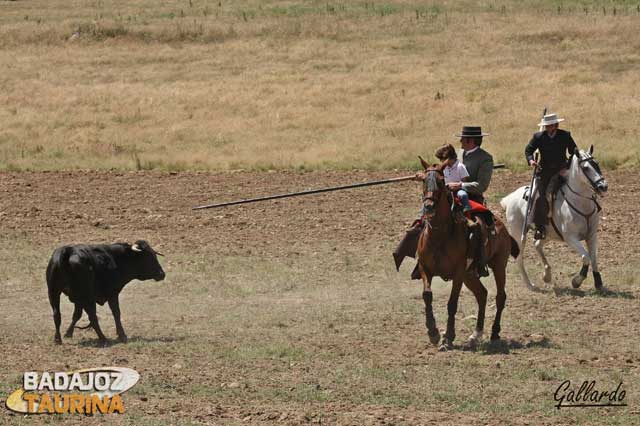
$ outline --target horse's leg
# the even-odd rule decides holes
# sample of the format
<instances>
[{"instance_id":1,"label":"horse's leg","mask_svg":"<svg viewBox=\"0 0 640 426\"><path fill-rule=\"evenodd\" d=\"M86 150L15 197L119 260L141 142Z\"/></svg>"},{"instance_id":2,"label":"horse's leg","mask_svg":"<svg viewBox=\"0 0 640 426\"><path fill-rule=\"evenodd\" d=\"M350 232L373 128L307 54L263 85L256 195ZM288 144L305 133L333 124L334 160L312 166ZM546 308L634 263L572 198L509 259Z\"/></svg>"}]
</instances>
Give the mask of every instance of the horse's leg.
<instances>
[{"instance_id":1,"label":"horse's leg","mask_svg":"<svg viewBox=\"0 0 640 426\"><path fill-rule=\"evenodd\" d=\"M458 279L453 281L451 292L447 307L448 311L448 317L446 333L439 350L447 350L453 348L453 342L455 339L455 316L457 312L458 302L462 286L462 280Z\"/></svg>"},{"instance_id":2,"label":"horse's leg","mask_svg":"<svg viewBox=\"0 0 640 426\"><path fill-rule=\"evenodd\" d=\"M536 240L534 243L535 248L537 253L541 259L543 263L544 267L544 271L543 280L546 283L550 283L552 279L551 271L551 267L544 253L544 240Z\"/></svg>"},{"instance_id":3,"label":"horse's leg","mask_svg":"<svg viewBox=\"0 0 640 426\"><path fill-rule=\"evenodd\" d=\"M581 271L575 275L572 279L572 285L574 288L578 288L586 278L588 267L591 261L589 254L584 247L576 237L572 236L565 236L565 240L570 247L574 249L577 253L581 255L582 264L583 264Z\"/></svg>"},{"instance_id":4,"label":"horse's leg","mask_svg":"<svg viewBox=\"0 0 640 426\"><path fill-rule=\"evenodd\" d=\"M493 325L492 327L491 340L500 340L501 322L501 315L506 303L507 296L505 291L506 283L506 266L508 258L506 260L498 263L495 268L492 268L496 284L496 288L497 292L496 297L496 313Z\"/></svg>"},{"instance_id":5,"label":"horse's leg","mask_svg":"<svg viewBox=\"0 0 640 426\"><path fill-rule=\"evenodd\" d=\"M591 236L587 240L587 244L591 261L592 270L593 272L594 282L596 290L601 291L604 289L602 279L598 269L597 260L597 252L598 246L597 233L593 232ZM584 274L585 278L589 266L583 266ZM581 273L582 276L582 270Z\"/></svg>"},{"instance_id":6,"label":"horse's leg","mask_svg":"<svg viewBox=\"0 0 640 426\"><path fill-rule=\"evenodd\" d=\"M435 345L440 341L440 333L437 328L435 318L433 314L432 302L431 277L427 277L427 276L421 263L419 261L419 270L423 283L423 291L422 295L425 306L426 326L430 342Z\"/></svg>"},{"instance_id":7,"label":"horse's leg","mask_svg":"<svg viewBox=\"0 0 640 426\"><path fill-rule=\"evenodd\" d=\"M520 245L520 253L516 261L523 281L527 288L532 291L534 291L538 288L530 281L524 265L524 253L526 245L526 237L522 241Z\"/></svg>"},{"instance_id":8,"label":"horse's leg","mask_svg":"<svg viewBox=\"0 0 640 426\"><path fill-rule=\"evenodd\" d=\"M474 348L481 338L483 334L485 315L487 296L487 291L479 279L479 278L468 272L464 280L465 285L474 295L478 305L478 309L476 330L474 332L469 338L465 346L468 348Z\"/></svg>"}]
</instances>

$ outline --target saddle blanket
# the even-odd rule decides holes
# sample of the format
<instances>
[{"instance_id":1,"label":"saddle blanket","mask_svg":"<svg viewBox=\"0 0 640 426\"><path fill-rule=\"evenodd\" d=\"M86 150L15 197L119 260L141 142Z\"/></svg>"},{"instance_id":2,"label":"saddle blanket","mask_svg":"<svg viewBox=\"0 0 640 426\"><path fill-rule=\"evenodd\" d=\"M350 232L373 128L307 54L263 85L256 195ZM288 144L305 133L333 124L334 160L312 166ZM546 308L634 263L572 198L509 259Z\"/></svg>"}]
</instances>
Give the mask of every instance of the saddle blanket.
<instances>
[{"instance_id":1,"label":"saddle blanket","mask_svg":"<svg viewBox=\"0 0 640 426\"><path fill-rule=\"evenodd\" d=\"M481 213L490 212L490 210L482 204L478 202L469 199L469 203L472 209L468 213L472 214L476 214ZM455 199L456 204L461 205L461 203L457 196Z\"/></svg>"}]
</instances>

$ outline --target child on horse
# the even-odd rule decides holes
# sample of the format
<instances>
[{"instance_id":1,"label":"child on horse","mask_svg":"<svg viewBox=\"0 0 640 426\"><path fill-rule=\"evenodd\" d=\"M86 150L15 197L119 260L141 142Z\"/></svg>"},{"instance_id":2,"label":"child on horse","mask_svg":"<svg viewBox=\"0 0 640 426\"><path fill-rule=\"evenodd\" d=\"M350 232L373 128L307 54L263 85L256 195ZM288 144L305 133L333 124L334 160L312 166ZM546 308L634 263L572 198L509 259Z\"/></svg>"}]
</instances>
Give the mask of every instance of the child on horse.
<instances>
[{"instance_id":1,"label":"child on horse","mask_svg":"<svg viewBox=\"0 0 640 426\"><path fill-rule=\"evenodd\" d=\"M445 184L456 183L462 183L468 178L469 174L464 164L458 161L456 150L451 144L446 144L438 149L435 153L436 158L440 160L445 166L443 170ZM469 196L465 189L461 187L455 193L463 207L463 214L473 210L469 202Z\"/></svg>"}]
</instances>

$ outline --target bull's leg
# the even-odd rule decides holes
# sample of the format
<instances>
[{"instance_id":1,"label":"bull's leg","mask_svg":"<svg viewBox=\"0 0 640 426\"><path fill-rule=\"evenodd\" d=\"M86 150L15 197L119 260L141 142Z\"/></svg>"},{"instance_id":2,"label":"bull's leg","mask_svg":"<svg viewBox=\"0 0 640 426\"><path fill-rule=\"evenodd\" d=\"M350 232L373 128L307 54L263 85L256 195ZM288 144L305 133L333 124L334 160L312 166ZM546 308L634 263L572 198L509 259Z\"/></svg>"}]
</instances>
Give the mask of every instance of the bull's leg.
<instances>
[{"instance_id":1,"label":"bull's leg","mask_svg":"<svg viewBox=\"0 0 640 426\"><path fill-rule=\"evenodd\" d=\"M62 340L60 332L61 321L60 304L60 293L50 289L49 292L49 299L53 312L53 316L55 327L55 335L54 340L56 344L61 344Z\"/></svg>"},{"instance_id":2,"label":"bull's leg","mask_svg":"<svg viewBox=\"0 0 640 426\"><path fill-rule=\"evenodd\" d=\"M99 325L98 318L96 312L96 306L95 302L91 302L86 304L84 309L87 313L91 325L97 334L99 339L102 344L106 343L107 340L105 336L102 332Z\"/></svg>"},{"instance_id":3,"label":"bull's leg","mask_svg":"<svg viewBox=\"0 0 640 426\"><path fill-rule=\"evenodd\" d=\"M447 307L448 313L447 329L442 343L440 347L441 351L447 350L453 348L453 342L455 339L455 316L457 312L458 302L460 293L462 286L462 280L454 280L452 287L450 296Z\"/></svg>"},{"instance_id":4,"label":"bull's leg","mask_svg":"<svg viewBox=\"0 0 640 426\"><path fill-rule=\"evenodd\" d=\"M67 338L72 338L75 326L77 322L78 322L82 315L82 305L78 303L76 303L74 309L73 315L72 316L72 320L64 336Z\"/></svg>"},{"instance_id":5,"label":"bull's leg","mask_svg":"<svg viewBox=\"0 0 640 426\"><path fill-rule=\"evenodd\" d=\"M466 345L467 348L473 349L481 339L483 334L485 315L487 296L487 291L479 279L471 273L468 273L465 278L464 282L465 286L471 290L475 297L478 305L478 309L476 330L474 332L469 338Z\"/></svg>"},{"instance_id":6,"label":"bull's leg","mask_svg":"<svg viewBox=\"0 0 640 426\"><path fill-rule=\"evenodd\" d=\"M121 321L120 315L119 300L117 295L107 300L113 315L115 322L117 332L120 342L125 343L127 342L127 337L123 328Z\"/></svg>"},{"instance_id":7,"label":"bull's leg","mask_svg":"<svg viewBox=\"0 0 640 426\"><path fill-rule=\"evenodd\" d=\"M440 333L437 328L435 318L433 314L432 302L431 277L427 276L421 263L419 263L419 270L423 283L423 292L422 294L425 307L426 327L428 331L428 335L431 343L435 345L440 341Z\"/></svg>"}]
</instances>

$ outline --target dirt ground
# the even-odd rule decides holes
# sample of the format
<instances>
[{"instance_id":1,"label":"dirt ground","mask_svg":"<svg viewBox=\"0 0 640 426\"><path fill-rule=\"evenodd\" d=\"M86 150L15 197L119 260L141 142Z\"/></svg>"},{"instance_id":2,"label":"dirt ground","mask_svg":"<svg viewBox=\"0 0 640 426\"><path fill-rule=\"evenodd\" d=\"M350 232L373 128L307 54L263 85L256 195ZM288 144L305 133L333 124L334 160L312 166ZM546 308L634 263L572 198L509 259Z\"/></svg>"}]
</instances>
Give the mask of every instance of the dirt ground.
<instances>
[{"instance_id":1,"label":"dirt ground","mask_svg":"<svg viewBox=\"0 0 640 426\"><path fill-rule=\"evenodd\" d=\"M570 290L570 276L579 269L579 258L559 243L551 243L547 251L555 273L553 285L543 285L539 266L530 251L526 255L530 276L546 290L536 294L526 291L510 261L501 345L485 344L474 354L457 349L443 354L427 342L420 284L407 279L412 266L407 263L397 274L390 253L419 208L419 185L409 182L204 211L191 211L191 207L202 204L400 176L411 172L237 172L225 173L75 172L0 174L0 297L2 316L0 394L2 401L20 385L22 371L55 371L109 365L132 367L141 373L141 382L123 397L127 412L120 416L97 416L92 422L123 424L596 424L630 424L640 421L637 337L639 329L637 264L640 257L639 233L631 228L636 214L630 200L640 189L632 171L607 172L610 192L602 201L600 260L602 276L610 292L604 296L594 293L591 274L580 290ZM160 259L168 278L162 283L132 283L122 292L123 323L131 342L118 345L111 315L106 307L98 309L104 332L113 340L107 348L98 347L92 330L80 331L61 346L53 346L53 324L43 274L53 248L68 243L130 241L145 239L166 256ZM553 391L564 381L596 380L603 390L613 390L622 380L629 407L600 409L554 409ZM499 199L528 180L528 175L497 171L491 184L490 206L500 215ZM458 314L458 345L472 332L476 308L472 296L464 289ZM434 284L436 316L440 328L446 324L447 282ZM53 419L42 416L23 417L2 410L0 424L42 424ZM484 281L490 292L486 330L490 327L495 307L493 278ZM71 305L63 299L63 329L70 319ZM85 418L66 416L64 423L83 423Z\"/></svg>"}]
</instances>

